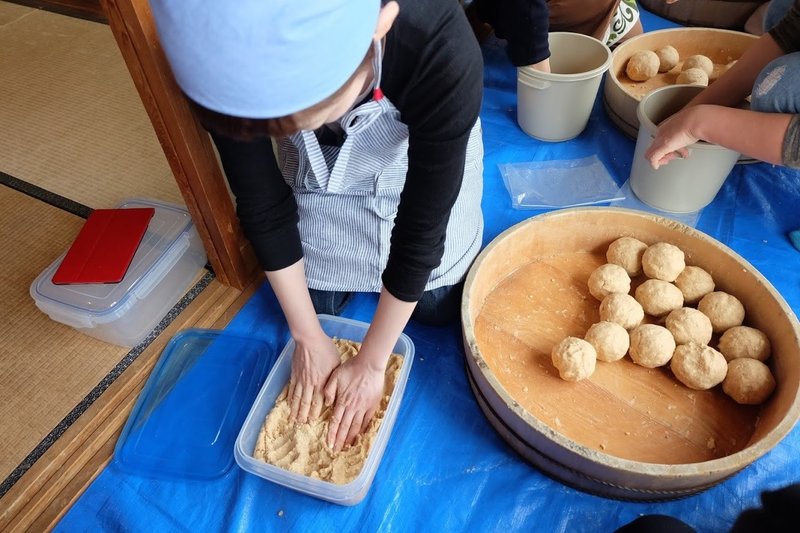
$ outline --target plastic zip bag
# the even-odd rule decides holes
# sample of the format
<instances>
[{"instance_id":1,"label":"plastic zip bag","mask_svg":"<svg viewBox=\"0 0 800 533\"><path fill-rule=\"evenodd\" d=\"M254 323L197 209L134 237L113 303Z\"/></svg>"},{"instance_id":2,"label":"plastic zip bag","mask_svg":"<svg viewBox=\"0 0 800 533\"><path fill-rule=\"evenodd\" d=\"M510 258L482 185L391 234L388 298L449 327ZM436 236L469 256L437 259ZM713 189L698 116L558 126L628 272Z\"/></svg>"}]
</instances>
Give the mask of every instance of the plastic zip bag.
<instances>
[{"instance_id":1,"label":"plastic zip bag","mask_svg":"<svg viewBox=\"0 0 800 533\"><path fill-rule=\"evenodd\" d=\"M601 161L595 155L584 158L571 160L539 161L504 164L498 165L506 187L511 197L512 207L518 209L562 208L596 204L625 199L624 195Z\"/></svg>"}]
</instances>

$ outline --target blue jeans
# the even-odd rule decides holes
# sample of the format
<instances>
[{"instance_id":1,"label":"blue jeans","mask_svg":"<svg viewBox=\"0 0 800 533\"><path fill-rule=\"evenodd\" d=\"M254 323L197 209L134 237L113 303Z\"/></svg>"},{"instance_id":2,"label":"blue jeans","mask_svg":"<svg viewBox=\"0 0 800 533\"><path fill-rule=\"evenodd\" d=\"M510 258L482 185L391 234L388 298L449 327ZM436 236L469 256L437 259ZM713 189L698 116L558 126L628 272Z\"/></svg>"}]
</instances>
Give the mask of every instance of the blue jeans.
<instances>
[{"instance_id":1,"label":"blue jeans","mask_svg":"<svg viewBox=\"0 0 800 533\"><path fill-rule=\"evenodd\" d=\"M775 59L766 65L754 82L751 100L751 110L761 112L796 114L800 113L800 94L797 89L800 85L800 52L794 52Z\"/></svg>"},{"instance_id":2,"label":"blue jeans","mask_svg":"<svg viewBox=\"0 0 800 533\"><path fill-rule=\"evenodd\" d=\"M767 64L757 77L752 90L751 109L760 112L796 114L800 113L800 97L796 88L800 85L800 52L794 52L778 58ZM794 4L794 0L771 0L764 19L764 29L768 31L781 21Z\"/></svg>"},{"instance_id":3,"label":"blue jeans","mask_svg":"<svg viewBox=\"0 0 800 533\"><path fill-rule=\"evenodd\" d=\"M411 318L427 325L441 326L458 320L463 286L463 282L455 285L441 287L424 292L413 313ZM339 291L325 291L309 289L312 302L317 313L322 314L339 315L350 301L354 293Z\"/></svg>"},{"instance_id":4,"label":"blue jeans","mask_svg":"<svg viewBox=\"0 0 800 533\"><path fill-rule=\"evenodd\" d=\"M794 0L771 0L764 16L764 30L768 31L780 22L788 12L794 4Z\"/></svg>"}]
</instances>

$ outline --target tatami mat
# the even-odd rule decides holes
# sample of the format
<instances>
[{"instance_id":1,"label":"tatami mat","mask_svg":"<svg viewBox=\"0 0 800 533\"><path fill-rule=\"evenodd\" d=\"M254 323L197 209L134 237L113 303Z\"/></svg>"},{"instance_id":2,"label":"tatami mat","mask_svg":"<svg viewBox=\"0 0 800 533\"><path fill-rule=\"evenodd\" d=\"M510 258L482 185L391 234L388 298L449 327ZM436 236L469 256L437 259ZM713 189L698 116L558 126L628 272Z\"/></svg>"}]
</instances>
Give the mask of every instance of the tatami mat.
<instances>
[{"instance_id":1,"label":"tatami mat","mask_svg":"<svg viewBox=\"0 0 800 533\"><path fill-rule=\"evenodd\" d=\"M31 283L71 242L85 220L4 186L0 186L0 241L3 247L3 267L0 272L0 384L0 462L0 480L4 479L103 378L129 350L93 339L54 321L37 309L28 291Z\"/></svg>"},{"instance_id":2,"label":"tatami mat","mask_svg":"<svg viewBox=\"0 0 800 533\"><path fill-rule=\"evenodd\" d=\"M67 17L0 1L0 150L0 171L93 208L112 207L125 198L141 196L179 203L183 202L166 160L108 25Z\"/></svg>"},{"instance_id":3,"label":"tatami mat","mask_svg":"<svg viewBox=\"0 0 800 533\"><path fill-rule=\"evenodd\" d=\"M32 8L0 1L0 29L1 29L8 24L17 20L36 11Z\"/></svg>"},{"instance_id":4,"label":"tatami mat","mask_svg":"<svg viewBox=\"0 0 800 533\"><path fill-rule=\"evenodd\" d=\"M0 497L76 417L76 410L98 391L98 384L108 381L109 372L134 352L93 339L56 322L38 310L28 292L31 283L42 270L68 247L86 220L69 212L87 215L89 208L113 207L125 198L144 197L182 204L182 198L108 26L0 1L0 179L0 243L4 265L0 273L0 447ZM193 290L192 295L206 286L201 282Z\"/></svg>"}]
</instances>

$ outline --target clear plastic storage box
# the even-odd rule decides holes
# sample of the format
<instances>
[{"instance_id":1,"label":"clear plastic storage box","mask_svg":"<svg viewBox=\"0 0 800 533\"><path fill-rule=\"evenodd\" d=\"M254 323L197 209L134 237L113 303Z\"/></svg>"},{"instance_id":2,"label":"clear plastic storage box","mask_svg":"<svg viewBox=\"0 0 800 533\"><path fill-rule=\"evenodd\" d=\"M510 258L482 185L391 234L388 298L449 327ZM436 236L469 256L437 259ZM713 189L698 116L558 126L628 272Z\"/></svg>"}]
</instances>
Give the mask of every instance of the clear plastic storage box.
<instances>
[{"instance_id":1,"label":"clear plastic storage box","mask_svg":"<svg viewBox=\"0 0 800 533\"><path fill-rule=\"evenodd\" d=\"M114 465L126 472L143 476L184 481L208 481L222 477L234 467L233 447L238 431L277 354L279 344L274 341L223 331L199 329L189 329L181 332L170 340L142 390L115 447Z\"/></svg>"},{"instance_id":2,"label":"clear plastic storage box","mask_svg":"<svg viewBox=\"0 0 800 533\"><path fill-rule=\"evenodd\" d=\"M295 344L290 340L281 353L257 397L244 423L236 441L234 453L236 461L243 470L291 489L334 503L344 505L355 505L365 497L375 476L396 419L414 358L414 346L408 335L402 334L392 352L404 356L404 361L385 415L362 470L356 479L347 484L337 484L294 473L256 459L252 456L260 429L267 415L274 405L277 398L289 380L292 356ZM320 324L328 336L362 342L370 324L328 315L319 315Z\"/></svg>"},{"instance_id":3,"label":"clear plastic storage box","mask_svg":"<svg viewBox=\"0 0 800 533\"><path fill-rule=\"evenodd\" d=\"M155 213L125 276L121 283L54 285L51 280L66 252L36 278L29 289L38 308L54 320L73 327L83 333L110 343L131 347L141 342L183 295L203 268L207 260L203 245L187 211L177 206L146 199L133 199L123 203L117 208L132 208L151 207L155 209Z\"/></svg>"}]
</instances>

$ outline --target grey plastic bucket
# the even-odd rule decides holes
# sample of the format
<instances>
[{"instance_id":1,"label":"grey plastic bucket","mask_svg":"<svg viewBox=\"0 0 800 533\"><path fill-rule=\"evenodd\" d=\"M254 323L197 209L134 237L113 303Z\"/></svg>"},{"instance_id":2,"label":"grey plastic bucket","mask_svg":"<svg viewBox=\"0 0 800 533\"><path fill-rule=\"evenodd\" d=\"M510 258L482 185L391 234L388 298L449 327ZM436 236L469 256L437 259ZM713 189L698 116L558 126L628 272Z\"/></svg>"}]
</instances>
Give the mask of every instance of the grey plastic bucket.
<instances>
[{"instance_id":1,"label":"grey plastic bucket","mask_svg":"<svg viewBox=\"0 0 800 533\"><path fill-rule=\"evenodd\" d=\"M586 127L603 75L611 65L611 52L605 44L594 38L581 34L566 32L554 32L549 35L551 73L540 72L530 67L517 68L517 119L522 130L532 137L546 141L561 141L573 138L580 134Z\"/></svg>"},{"instance_id":2,"label":"grey plastic bucket","mask_svg":"<svg viewBox=\"0 0 800 533\"><path fill-rule=\"evenodd\" d=\"M675 159L655 170L645 158L644 154L654 139L658 124L681 109L704 88L696 85L673 85L656 89L643 98L637 108L637 116L640 124L630 177L630 186L637 197L643 202L660 210L677 213L689 213L697 211L711 203L740 157L738 152L713 144L700 141L689 146L689 157L685 159Z\"/></svg>"}]
</instances>

